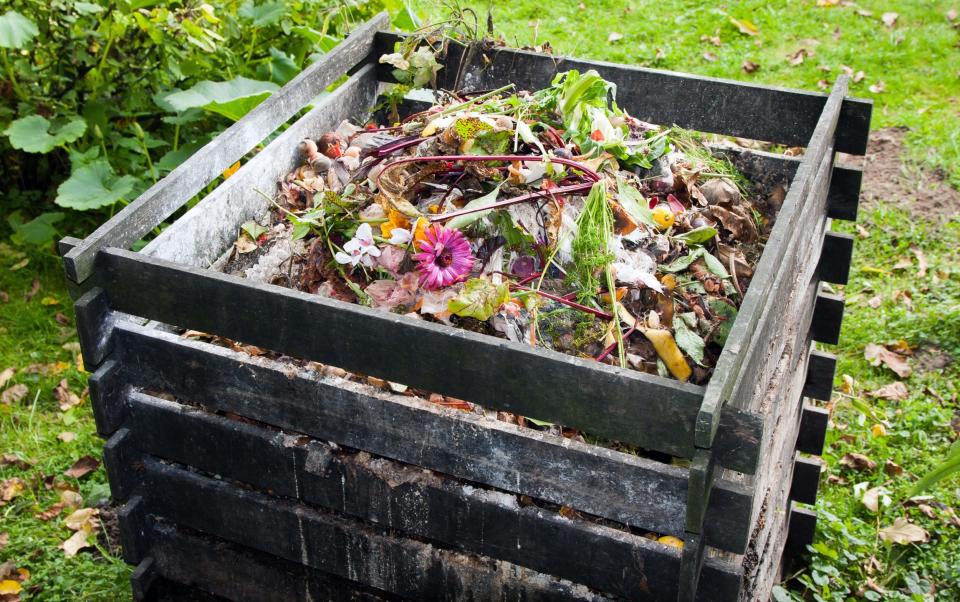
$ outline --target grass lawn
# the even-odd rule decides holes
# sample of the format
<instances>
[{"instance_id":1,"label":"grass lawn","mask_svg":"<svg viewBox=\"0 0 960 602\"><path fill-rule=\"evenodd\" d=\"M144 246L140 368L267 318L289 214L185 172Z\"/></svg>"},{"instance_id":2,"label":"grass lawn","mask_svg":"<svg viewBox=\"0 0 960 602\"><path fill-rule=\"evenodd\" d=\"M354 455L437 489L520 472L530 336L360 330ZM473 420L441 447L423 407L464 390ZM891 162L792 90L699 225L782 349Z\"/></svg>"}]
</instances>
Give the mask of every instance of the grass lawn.
<instances>
[{"instance_id":1,"label":"grass lawn","mask_svg":"<svg viewBox=\"0 0 960 602\"><path fill-rule=\"evenodd\" d=\"M818 536L810 568L795 576L800 593L778 595L842 601L858 594L868 599L960 599L960 523L950 507L960 496L960 480L954 475L926 494L931 497L907 504L907 492L914 480L942 458L960 426L958 363L947 363L960 355L960 221L936 222L910 212L909 201L891 197L886 204L863 210L859 228L838 222L834 226L858 236L851 282L844 289L848 302L840 346L837 385L819 500ZM960 184L960 135L957 33L945 15L956 4L932 2L888 3L865 1L853 6L818 7L816 1L728 3L724 10L671 0L657 3L587 1L583 10L574 2L495 2L494 22L510 43L531 44L549 40L558 53L811 89L837 75L844 64L865 74L851 91L877 101L873 126L909 125L909 158L922 166L943 168L955 184ZM88 396L83 393L87 375L78 369L73 319L58 260L49 254L1 245L0 250L0 349L0 391L14 391L0 402L0 561L30 572L19 597L25 600L119 600L129 598L128 569L116 556L103 528L86 538L91 545L69 558L59 546L76 532L67 525L72 508L42 514L63 499L81 508L95 507L108 496L102 467L78 479L63 473L86 454L98 457L102 442L95 437ZM867 344L899 344L909 347L912 375L902 378L863 359ZM928 543L892 545L880 539L880 531L904 516L930 534ZM887 400L869 394L896 381L905 385L905 398ZM759 33L755 36L740 33L729 18L752 21ZM848 468L853 453L865 455L876 467ZM786 58L803 48L811 52L795 67ZM883 12L899 13L891 28L880 22ZM750 75L740 67L745 59L761 65ZM866 500L877 499L876 513L863 504ZM870 93L882 80L884 91ZM612 31L623 37L608 43Z\"/></svg>"}]
</instances>

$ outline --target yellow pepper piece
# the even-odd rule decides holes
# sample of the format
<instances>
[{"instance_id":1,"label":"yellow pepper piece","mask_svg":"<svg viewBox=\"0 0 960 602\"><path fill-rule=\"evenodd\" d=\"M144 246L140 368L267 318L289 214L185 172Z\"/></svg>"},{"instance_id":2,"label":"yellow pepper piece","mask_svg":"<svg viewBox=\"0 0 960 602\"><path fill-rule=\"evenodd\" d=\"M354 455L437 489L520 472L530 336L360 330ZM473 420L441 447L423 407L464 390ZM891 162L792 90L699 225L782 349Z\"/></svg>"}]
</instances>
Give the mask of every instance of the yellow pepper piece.
<instances>
[{"instance_id":1,"label":"yellow pepper piece","mask_svg":"<svg viewBox=\"0 0 960 602\"><path fill-rule=\"evenodd\" d=\"M683 356L672 335L668 330L663 329L643 328L642 332L654 346L657 353L665 364L672 375L681 381L687 381L693 372Z\"/></svg>"},{"instance_id":2,"label":"yellow pepper piece","mask_svg":"<svg viewBox=\"0 0 960 602\"><path fill-rule=\"evenodd\" d=\"M683 540L673 536L661 536L656 540L660 543L680 549L683 549L684 545Z\"/></svg>"},{"instance_id":3,"label":"yellow pepper piece","mask_svg":"<svg viewBox=\"0 0 960 602\"><path fill-rule=\"evenodd\" d=\"M661 205L652 210L652 215L653 219L657 226L661 230L666 230L674 224L675 220L675 214L666 205Z\"/></svg>"}]
</instances>

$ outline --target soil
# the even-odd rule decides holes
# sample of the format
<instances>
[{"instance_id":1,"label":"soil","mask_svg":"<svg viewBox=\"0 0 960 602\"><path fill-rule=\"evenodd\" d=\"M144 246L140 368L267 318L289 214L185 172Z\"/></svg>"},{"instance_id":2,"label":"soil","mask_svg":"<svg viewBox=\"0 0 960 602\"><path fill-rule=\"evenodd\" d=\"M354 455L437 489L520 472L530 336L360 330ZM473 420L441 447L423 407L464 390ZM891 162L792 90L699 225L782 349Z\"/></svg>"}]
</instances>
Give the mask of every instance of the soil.
<instances>
[{"instance_id":1,"label":"soil","mask_svg":"<svg viewBox=\"0 0 960 602\"><path fill-rule=\"evenodd\" d=\"M936 219L949 219L960 215L960 192L951 186L946 173L941 169L932 170L913 165L905 159L904 144L909 129L905 127L890 127L871 132L867 154L863 162L864 174L861 192L861 201L864 207L871 207L883 203L907 206L916 216Z\"/></svg>"}]
</instances>

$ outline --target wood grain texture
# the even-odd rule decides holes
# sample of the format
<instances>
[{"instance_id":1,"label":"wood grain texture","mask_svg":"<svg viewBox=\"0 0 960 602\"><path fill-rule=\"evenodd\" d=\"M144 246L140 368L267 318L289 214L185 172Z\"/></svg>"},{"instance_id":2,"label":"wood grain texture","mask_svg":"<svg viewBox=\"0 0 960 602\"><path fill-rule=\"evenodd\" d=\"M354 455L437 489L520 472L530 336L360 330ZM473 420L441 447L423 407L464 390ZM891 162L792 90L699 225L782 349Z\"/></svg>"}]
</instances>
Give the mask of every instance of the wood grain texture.
<instances>
[{"instance_id":1,"label":"wood grain texture","mask_svg":"<svg viewBox=\"0 0 960 602\"><path fill-rule=\"evenodd\" d=\"M478 403L488 409L502 410L580 429L592 435L684 457L692 456L694 424L703 389L697 386L487 336L270 285L259 284L223 274L181 266L119 249L106 249L99 255L97 281L106 291L115 310L219 335L304 359L308 359ZM758 419L746 413L734 411L726 414L728 453L718 452L719 462L730 467L758 440ZM424 361L424 353L411 353L407 343L413 343L436 361ZM272 320L268 316L297 316L296 320Z\"/></svg>"},{"instance_id":2,"label":"wood grain texture","mask_svg":"<svg viewBox=\"0 0 960 602\"><path fill-rule=\"evenodd\" d=\"M672 599L675 595L679 555L676 550L645 538L578 519L568 519L551 510L519 505L514 496L473 486L381 458L340 453L322 442L218 416L192 407L138 393L131 393L129 418L124 425L132 432L136 447L147 454L186 465L314 506L319 506L394 529L409 536L434 541L463 551L494 557L575 582L603 592L637 600ZM740 577L736 564L715 561L708 566L703 578L710 588L736 595ZM582 550L581 554L569 555L571 549Z\"/></svg>"},{"instance_id":3,"label":"wood grain texture","mask_svg":"<svg viewBox=\"0 0 960 602\"><path fill-rule=\"evenodd\" d=\"M159 391L217 410L235 413L258 421L486 485L572 507L588 513L659 532L683 536L688 471L676 467L431 404L417 398L395 395L337 378L325 378L312 371L248 356L212 345L179 339L169 334L123 325L114 332L125 359L137 369L129 373L130 384ZM735 483L720 482L715 491L716 507L711 509L707 539L712 546L735 552L746 545L750 493Z\"/></svg>"},{"instance_id":4,"label":"wood grain texture","mask_svg":"<svg viewBox=\"0 0 960 602\"><path fill-rule=\"evenodd\" d=\"M369 56L376 30L387 28L390 20L386 13L381 13L356 29L336 47L299 73L296 77L223 132L100 227L64 256L64 265L68 278L78 284L92 275L96 255L102 249L113 246L127 248L149 232L289 119L333 82Z\"/></svg>"},{"instance_id":5,"label":"wood grain texture","mask_svg":"<svg viewBox=\"0 0 960 602\"><path fill-rule=\"evenodd\" d=\"M477 55L462 80L462 88L468 90L493 89L511 81L520 89L535 90L548 86L557 73L572 69L583 71L594 69L603 77L617 86L618 105L637 118L650 122L778 143L788 146L807 146L828 98L823 94L596 61L581 60L520 50L497 48ZM873 101L858 99L844 99L841 107L837 144L837 151L860 155L865 153ZM438 86L449 89L454 86L463 51L462 47L451 44L443 68L438 75ZM396 42L402 39L402 34L382 32L377 35L377 54L392 52ZM389 65L380 65L380 79L393 82Z\"/></svg>"},{"instance_id":6,"label":"wood grain texture","mask_svg":"<svg viewBox=\"0 0 960 602\"><path fill-rule=\"evenodd\" d=\"M344 119L353 119L362 123L376 97L377 90L376 69L372 64L363 67L333 92L319 101L313 109L293 124L229 178L145 247L142 253L186 265L208 267L234 243L243 223L250 220L262 220L272 207L257 190L271 196L276 192L278 183L299 163L297 146L305 138L318 139L322 133L335 129Z\"/></svg>"}]
</instances>

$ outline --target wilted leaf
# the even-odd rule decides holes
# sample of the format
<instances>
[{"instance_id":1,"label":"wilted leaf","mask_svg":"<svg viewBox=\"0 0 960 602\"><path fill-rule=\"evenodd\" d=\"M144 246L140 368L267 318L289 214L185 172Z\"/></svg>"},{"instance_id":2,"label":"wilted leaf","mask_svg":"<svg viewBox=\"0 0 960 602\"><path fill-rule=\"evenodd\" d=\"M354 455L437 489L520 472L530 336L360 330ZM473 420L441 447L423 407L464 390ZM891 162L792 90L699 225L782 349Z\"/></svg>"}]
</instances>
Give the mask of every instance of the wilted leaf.
<instances>
[{"instance_id":1,"label":"wilted leaf","mask_svg":"<svg viewBox=\"0 0 960 602\"><path fill-rule=\"evenodd\" d=\"M878 94L885 91L885 83L880 79L877 83L872 85L868 88L871 93Z\"/></svg>"},{"instance_id":2,"label":"wilted leaf","mask_svg":"<svg viewBox=\"0 0 960 602\"><path fill-rule=\"evenodd\" d=\"M450 300L447 307L450 312L461 317L471 317L481 320L488 320L509 298L509 286L505 284L496 285L484 278L474 278L467 281L463 290L456 298Z\"/></svg>"},{"instance_id":3,"label":"wilted leaf","mask_svg":"<svg viewBox=\"0 0 960 602\"><path fill-rule=\"evenodd\" d=\"M80 550L92 546L88 539L92 532L81 530L76 532L69 538L61 543L59 547L63 550L66 557L71 558L75 556Z\"/></svg>"},{"instance_id":4,"label":"wilted leaf","mask_svg":"<svg viewBox=\"0 0 960 602\"><path fill-rule=\"evenodd\" d=\"M22 586L18 581L7 579L0 581L0 595L6 596L19 594L22 590Z\"/></svg>"},{"instance_id":5,"label":"wilted leaf","mask_svg":"<svg viewBox=\"0 0 960 602\"><path fill-rule=\"evenodd\" d=\"M926 275L928 266L926 258L921 249L915 246L911 246L911 250L916 257L918 265L917 270L917 276L920 278L924 278Z\"/></svg>"},{"instance_id":6,"label":"wilted leaf","mask_svg":"<svg viewBox=\"0 0 960 602\"><path fill-rule=\"evenodd\" d=\"M58 187L55 202L61 206L83 211L109 206L129 196L138 182L137 178L127 175L120 177L116 176L108 162L104 160L100 160L74 170L69 178Z\"/></svg>"},{"instance_id":7,"label":"wilted leaf","mask_svg":"<svg viewBox=\"0 0 960 602\"><path fill-rule=\"evenodd\" d=\"M886 436L886 427L881 423L876 423L871 428L871 433L874 438Z\"/></svg>"},{"instance_id":8,"label":"wilted leaf","mask_svg":"<svg viewBox=\"0 0 960 602\"><path fill-rule=\"evenodd\" d=\"M613 31L609 33L607 41L611 43L619 41L623 39L623 34L618 32Z\"/></svg>"},{"instance_id":9,"label":"wilted leaf","mask_svg":"<svg viewBox=\"0 0 960 602\"><path fill-rule=\"evenodd\" d=\"M75 432L68 431L62 432L56 437L61 441L66 443L74 441L76 439L77 435Z\"/></svg>"},{"instance_id":10,"label":"wilted leaf","mask_svg":"<svg viewBox=\"0 0 960 602\"><path fill-rule=\"evenodd\" d=\"M33 21L19 13L11 10L0 16L0 47L4 48L15 49L25 48L32 39L39 34L39 30Z\"/></svg>"},{"instance_id":11,"label":"wilted leaf","mask_svg":"<svg viewBox=\"0 0 960 602\"><path fill-rule=\"evenodd\" d=\"M80 117L75 117L53 129L50 121L39 115L32 115L15 120L2 132L9 137L11 146L29 153L47 153L58 147L79 139L85 133L87 126L86 121Z\"/></svg>"},{"instance_id":12,"label":"wilted leaf","mask_svg":"<svg viewBox=\"0 0 960 602\"><path fill-rule=\"evenodd\" d=\"M79 479L96 470L100 464L98 460L92 456L86 455L76 461L68 470L64 472L66 476Z\"/></svg>"},{"instance_id":13,"label":"wilted leaf","mask_svg":"<svg viewBox=\"0 0 960 602\"><path fill-rule=\"evenodd\" d=\"M0 396L0 403L7 404L18 402L24 398L29 391L28 387L24 384L17 384L5 390Z\"/></svg>"},{"instance_id":14,"label":"wilted leaf","mask_svg":"<svg viewBox=\"0 0 960 602\"><path fill-rule=\"evenodd\" d=\"M864 353L864 357L874 366L884 365L902 378L906 378L910 376L912 371L906 360L901 355L890 350L887 347L871 343L866 346Z\"/></svg>"},{"instance_id":15,"label":"wilted leaf","mask_svg":"<svg viewBox=\"0 0 960 602\"><path fill-rule=\"evenodd\" d=\"M929 541L929 533L919 526L909 523L906 519L901 517L896 519L893 524L880 530L879 535L883 541L900 544L919 543L924 543Z\"/></svg>"},{"instance_id":16,"label":"wilted leaf","mask_svg":"<svg viewBox=\"0 0 960 602\"><path fill-rule=\"evenodd\" d=\"M35 461L25 460L14 454L10 453L4 453L0 458L0 466L15 466L21 470L27 470L35 464Z\"/></svg>"},{"instance_id":17,"label":"wilted leaf","mask_svg":"<svg viewBox=\"0 0 960 602\"><path fill-rule=\"evenodd\" d=\"M956 20L958 15L958 11L955 9L951 9L946 12L946 17L948 21L952 22Z\"/></svg>"},{"instance_id":18,"label":"wilted leaf","mask_svg":"<svg viewBox=\"0 0 960 602\"><path fill-rule=\"evenodd\" d=\"M5 532L0 533L0 552L8 545L9 541L9 533Z\"/></svg>"},{"instance_id":19,"label":"wilted leaf","mask_svg":"<svg viewBox=\"0 0 960 602\"><path fill-rule=\"evenodd\" d=\"M746 73L753 73L758 70L761 66L757 63L749 60L744 60L742 63L742 70Z\"/></svg>"},{"instance_id":20,"label":"wilted leaf","mask_svg":"<svg viewBox=\"0 0 960 602\"><path fill-rule=\"evenodd\" d=\"M76 510L66 517L64 524L72 530L84 530L91 531L96 529L98 525L99 510L94 508L82 508Z\"/></svg>"},{"instance_id":21,"label":"wilted leaf","mask_svg":"<svg viewBox=\"0 0 960 602\"><path fill-rule=\"evenodd\" d=\"M759 31L756 25L745 19L739 20L731 16L729 20L742 34L747 35L754 36L758 35Z\"/></svg>"},{"instance_id":22,"label":"wilted leaf","mask_svg":"<svg viewBox=\"0 0 960 602\"><path fill-rule=\"evenodd\" d=\"M867 301L868 306L874 309L879 308L882 303L882 298L879 294L874 296Z\"/></svg>"},{"instance_id":23,"label":"wilted leaf","mask_svg":"<svg viewBox=\"0 0 960 602\"><path fill-rule=\"evenodd\" d=\"M865 455L857 453L847 453L840 459L839 464L855 470L874 470L877 466L875 462Z\"/></svg>"},{"instance_id":24,"label":"wilted leaf","mask_svg":"<svg viewBox=\"0 0 960 602\"><path fill-rule=\"evenodd\" d=\"M899 381L895 381L879 388L873 391L868 392L867 394L872 397L894 401L901 401L907 399L909 394L905 384Z\"/></svg>"},{"instance_id":25,"label":"wilted leaf","mask_svg":"<svg viewBox=\"0 0 960 602\"><path fill-rule=\"evenodd\" d=\"M12 379L16 371L14 367L9 367L0 372L0 387L5 386L8 381Z\"/></svg>"},{"instance_id":26,"label":"wilted leaf","mask_svg":"<svg viewBox=\"0 0 960 602\"><path fill-rule=\"evenodd\" d=\"M887 460L884 467L884 471L891 476L898 476L903 474L904 470L901 466L890 460Z\"/></svg>"},{"instance_id":27,"label":"wilted leaf","mask_svg":"<svg viewBox=\"0 0 960 602\"><path fill-rule=\"evenodd\" d=\"M888 506L890 502L889 492L883 486L868 489L864 493L861 500L865 507L872 513L877 513L881 502L884 506Z\"/></svg>"},{"instance_id":28,"label":"wilted leaf","mask_svg":"<svg viewBox=\"0 0 960 602\"><path fill-rule=\"evenodd\" d=\"M15 477L3 480L0 484L0 505L9 501L22 494L26 489L26 483L18 477Z\"/></svg>"},{"instance_id":29,"label":"wilted leaf","mask_svg":"<svg viewBox=\"0 0 960 602\"><path fill-rule=\"evenodd\" d=\"M202 81L187 90L173 93L165 97L166 102L177 111L183 111L193 108L201 108L207 111L223 115L235 121L238 120L272 94L279 86L273 82L253 80L241 76L224 82Z\"/></svg>"},{"instance_id":30,"label":"wilted leaf","mask_svg":"<svg viewBox=\"0 0 960 602\"><path fill-rule=\"evenodd\" d=\"M797 66L803 63L806 57L811 55L809 51L805 48L800 48L795 52L787 56L789 64L793 66Z\"/></svg>"},{"instance_id":31,"label":"wilted leaf","mask_svg":"<svg viewBox=\"0 0 960 602\"><path fill-rule=\"evenodd\" d=\"M708 51L703 53L703 58L708 61L712 62L716 61L718 57L713 53Z\"/></svg>"},{"instance_id":32,"label":"wilted leaf","mask_svg":"<svg viewBox=\"0 0 960 602\"><path fill-rule=\"evenodd\" d=\"M887 12L882 14L881 19L885 26L889 28L893 28L898 20L898 13L894 12Z\"/></svg>"}]
</instances>

